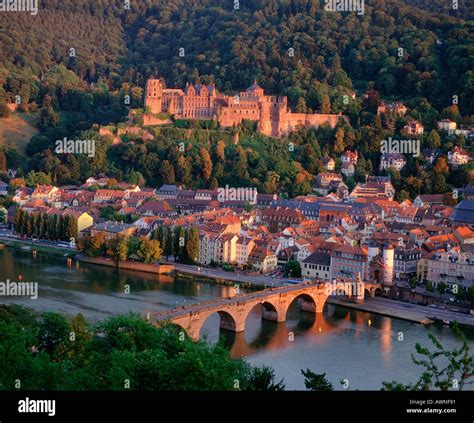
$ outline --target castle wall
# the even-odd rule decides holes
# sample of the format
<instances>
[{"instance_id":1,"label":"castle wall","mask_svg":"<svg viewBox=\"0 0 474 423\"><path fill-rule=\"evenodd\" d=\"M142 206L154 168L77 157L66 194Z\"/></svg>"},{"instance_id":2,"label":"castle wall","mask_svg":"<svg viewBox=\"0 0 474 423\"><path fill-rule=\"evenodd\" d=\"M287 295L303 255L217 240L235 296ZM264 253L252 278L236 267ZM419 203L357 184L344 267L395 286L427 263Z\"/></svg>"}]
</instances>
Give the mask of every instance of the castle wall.
<instances>
[{"instance_id":1,"label":"castle wall","mask_svg":"<svg viewBox=\"0 0 474 423\"><path fill-rule=\"evenodd\" d=\"M341 114L337 115L333 114L315 114L293 113L286 113L286 125L284 125L284 133L288 134L297 129L297 125L302 125L307 128L314 127L318 127L324 124L328 123L331 128L335 127L342 116Z\"/></svg>"},{"instance_id":2,"label":"castle wall","mask_svg":"<svg viewBox=\"0 0 474 423\"><path fill-rule=\"evenodd\" d=\"M144 115L143 118L143 125L146 126L154 126L161 125L170 124L173 122L169 119L167 119L163 120L155 116L149 115Z\"/></svg>"},{"instance_id":3,"label":"castle wall","mask_svg":"<svg viewBox=\"0 0 474 423\"><path fill-rule=\"evenodd\" d=\"M230 127L234 125L239 125L244 119L248 120L259 121L260 119L260 113L258 104L249 104L248 106L244 106L240 104L229 107L223 107L220 112L219 118L219 122L222 127Z\"/></svg>"}]
</instances>

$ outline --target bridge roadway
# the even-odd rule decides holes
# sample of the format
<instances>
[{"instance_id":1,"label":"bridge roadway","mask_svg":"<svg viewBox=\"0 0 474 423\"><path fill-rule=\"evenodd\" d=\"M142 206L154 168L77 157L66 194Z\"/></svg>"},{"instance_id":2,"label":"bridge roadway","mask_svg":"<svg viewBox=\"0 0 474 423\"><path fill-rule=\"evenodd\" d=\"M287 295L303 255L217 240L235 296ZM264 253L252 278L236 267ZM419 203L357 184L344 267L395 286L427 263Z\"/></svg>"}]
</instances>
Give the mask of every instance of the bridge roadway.
<instances>
[{"instance_id":1,"label":"bridge roadway","mask_svg":"<svg viewBox=\"0 0 474 423\"><path fill-rule=\"evenodd\" d=\"M260 291L253 293L232 297L225 299L181 307L150 315L149 319L158 325L164 322L170 322L179 326L184 329L190 338L194 340L199 339L201 329L208 317L215 313L220 315L220 328L239 333L245 331L245 321L254 307L260 305L263 319L279 322L285 321L288 309L294 300L298 300L300 309L314 313L322 313L325 304L329 296L338 295L346 297L355 302L363 302L366 290L372 296L377 286L366 285L361 281L338 280L340 281L314 281Z\"/></svg>"}]
</instances>

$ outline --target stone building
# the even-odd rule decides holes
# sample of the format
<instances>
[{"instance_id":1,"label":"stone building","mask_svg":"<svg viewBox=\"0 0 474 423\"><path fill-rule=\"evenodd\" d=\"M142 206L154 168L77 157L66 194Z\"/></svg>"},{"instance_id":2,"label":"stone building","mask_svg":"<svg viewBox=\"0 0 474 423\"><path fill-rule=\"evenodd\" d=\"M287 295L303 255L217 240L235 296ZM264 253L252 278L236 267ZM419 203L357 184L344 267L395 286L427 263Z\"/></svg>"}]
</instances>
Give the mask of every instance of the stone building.
<instances>
[{"instance_id":1,"label":"stone building","mask_svg":"<svg viewBox=\"0 0 474 423\"><path fill-rule=\"evenodd\" d=\"M187 84L184 90L165 88L161 80L152 78L148 80L146 85L144 125L156 124L158 122L153 116L160 114L174 115L177 119L216 119L222 128L240 125L243 120L256 121L259 133L269 136L277 136L287 135L301 125L307 127L317 127L326 123L333 127L337 124L340 118L348 119L340 114L316 114L292 113L288 107L287 97L265 95L264 91L256 82L245 91L233 96L227 96L217 92L216 88L212 85L193 85Z\"/></svg>"}]
</instances>

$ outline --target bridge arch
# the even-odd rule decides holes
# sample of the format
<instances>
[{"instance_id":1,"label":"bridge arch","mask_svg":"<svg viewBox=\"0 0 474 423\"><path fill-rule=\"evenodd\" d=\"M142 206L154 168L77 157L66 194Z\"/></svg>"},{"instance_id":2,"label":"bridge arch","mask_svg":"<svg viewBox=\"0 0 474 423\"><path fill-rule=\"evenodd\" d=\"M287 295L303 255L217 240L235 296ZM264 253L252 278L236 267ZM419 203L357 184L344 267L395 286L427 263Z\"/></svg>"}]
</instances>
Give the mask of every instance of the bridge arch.
<instances>
[{"instance_id":1,"label":"bridge arch","mask_svg":"<svg viewBox=\"0 0 474 423\"><path fill-rule=\"evenodd\" d=\"M280 322L285 320L285 316L282 312L280 305L270 300L265 300L260 303L262 315L262 319L271 321Z\"/></svg>"},{"instance_id":2,"label":"bridge arch","mask_svg":"<svg viewBox=\"0 0 474 423\"><path fill-rule=\"evenodd\" d=\"M283 312L282 313L282 308L278 301L276 301L273 299L267 299L262 301L253 302L248 305L243 313L244 323L256 310L260 315L262 320L265 320L277 322L281 322L285 320L285 316Z\"/></svg>"},{"instance_id":3,"label":"bridge arch","mask_svg":"<svg viewBox=\"0 0 474 423\"><path fill-rule=\"evenodd\" d=\"M319 304L320 300L316 296L309 292L305 293L299 293L287 299L285 306L284 314L285 320L289 309L296 301L298 301L298 305L301 310L316 313L318 312Z\"/></svg>"},{"instance_id":4,"label":"bridge arch","mask_svg":"<svg viewBox=\"0 0 474 423\"><path fill-rule=\"evenodd\" d=\"M202 329L203 327L209 319L217 314L219 318L219 328L233 332L243 332L245 327L245 321L239 318L232 313L227 310L214 310L207 313L200 318L200 324L195 327L194 332L194 338L199 339L201 335Z\"/></svg>"}]
</instances>

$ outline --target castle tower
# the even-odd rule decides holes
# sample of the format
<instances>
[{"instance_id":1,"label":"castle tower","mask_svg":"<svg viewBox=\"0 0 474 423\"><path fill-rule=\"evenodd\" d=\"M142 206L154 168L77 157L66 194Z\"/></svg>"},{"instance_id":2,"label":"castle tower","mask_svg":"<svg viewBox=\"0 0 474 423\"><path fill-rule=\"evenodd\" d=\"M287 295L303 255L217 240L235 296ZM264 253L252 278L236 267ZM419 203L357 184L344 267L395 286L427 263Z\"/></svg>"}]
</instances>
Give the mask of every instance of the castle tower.
<instances>
[{"instance_id":1,"label":"castle tower","mask_svg":"<svg viewBox=\"0 0 474 423\"><path fill-rule=\"evenodd\" d=\"M265 135L270 136L272 135L271 114L270 108L271 108L268 97L263 97L258 101L259 113L259 117L258 130Z\"/></svg>"},{"instance_id":2,"label":"castle tower","mask_svg":"<svg viewBox=\"0 0 474 423\"><path fill-rule=\"evenodd\" d=\"M247 92L258 98L263 97L264 95L264 90L258 84L256 79L255 79L253 84L247 89Z\"/></svg>"},{"instance_id":3,"label":"castle tower","mask_svg":"<svg viewBox=\"0 0 474 423\"><path fill-rule=\"evenodd\" d=\"M158 79L152 78L147 81L145 97L145 109L147 113L158 114L162 112L163 102L163 83Z\"/></svg>"},{"instance_id":4,"label":"castle tower","mask_svg":"<svg viewBox=\"0 0 474 423\"><path fill-rule=\"evenodd\" d=\"M393 286L394 262L394 258L395 250L392 245L389 245L384 248L383 253L384 272L383 285Z\"/></svg>"},{"instance_id":5,"label":"castle tower","mask_svg":"<svg viewBox=\"0 0 474 423\"><path fill-rule=\"evenodd\" d=\"M287 97L277 97L277 122L275 123L274 136L280 136L288 133L288 110Z\"/></svg>"}]
</instances>

